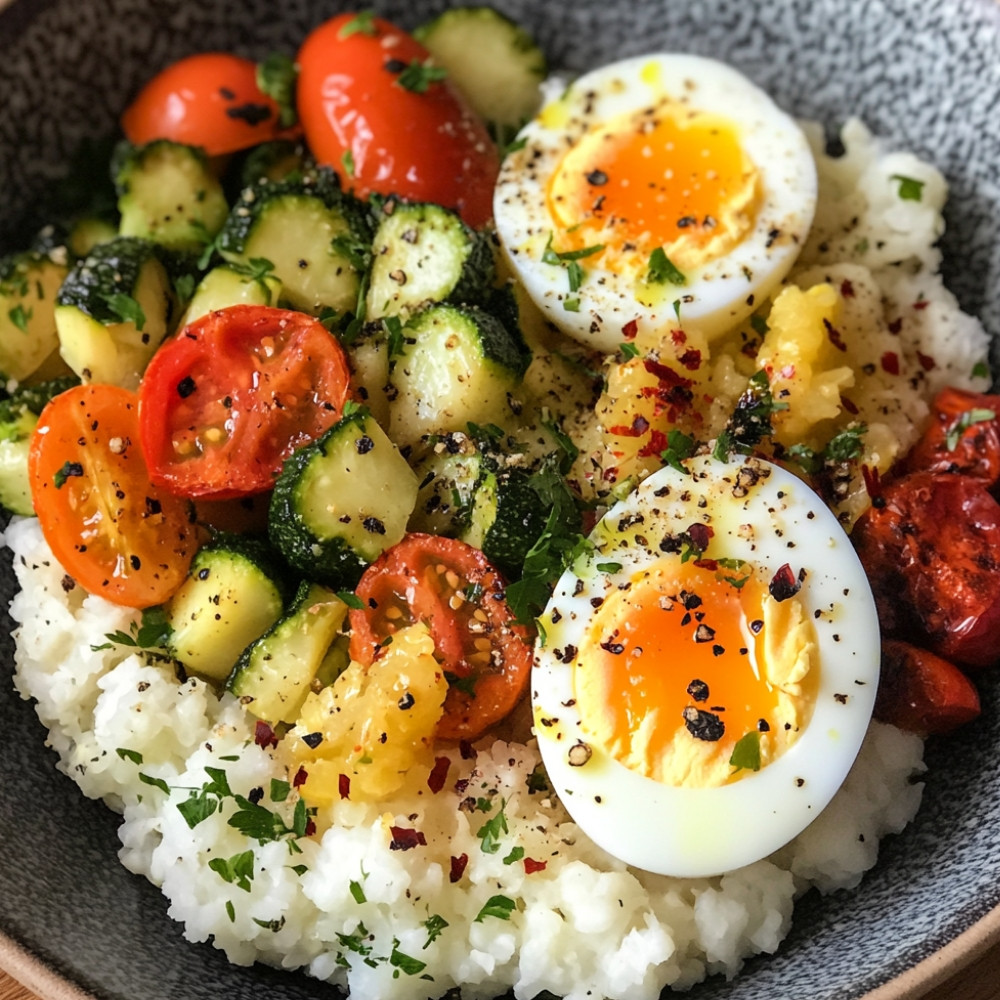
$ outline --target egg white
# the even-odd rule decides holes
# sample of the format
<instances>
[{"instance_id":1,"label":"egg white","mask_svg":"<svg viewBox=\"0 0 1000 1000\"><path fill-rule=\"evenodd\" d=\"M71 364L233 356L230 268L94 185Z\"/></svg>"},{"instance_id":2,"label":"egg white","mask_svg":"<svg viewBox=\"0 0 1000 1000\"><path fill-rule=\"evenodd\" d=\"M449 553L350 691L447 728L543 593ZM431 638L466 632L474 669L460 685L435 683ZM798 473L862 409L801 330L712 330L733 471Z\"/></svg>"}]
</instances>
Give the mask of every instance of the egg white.
<instances>
[{"instance_id":1,"label":"egg white","mask_svg":"<svg viewBox=\"0 0 1000 1000\"><path fill-rule=\"evenodd\" d=\"M667 466L644 481L628 498L613 507L590 536L596 547L563 575L541 620L543 634L538 641L531 682L535 731L549 779L576 823L599 846L624 862L657 873L688 877L722 874L765 857L795 837L821 812L843 782L859 750L869 724L878 683L880 651L878 622L867 578L845 532L831 512L808 486L782 468L750 457L722 463L706 455L685 461L686 473ZM591 743L576 704L573 667L565 647L582 647L595 602L627 582L635 572L662 559L657 542L696 521L710 525L715 533L706 556L746 560L769 577L786 563L806 571L797 596L815 628L820 676L814 713L795 743L772 763L729 784L708 788L672 787L634 772ZM638 518L648 546L634 545L634 534L620 533L617 527Z\"/></svg>"},{"instance_id":2,"label":"egg white","mask_svg":"<svg viewBox=\"0 0 1000 1000\"><path fill-rule=\"evenodd\" d=\"M680 319L711 340L740 322L768 297L791 268L809 231L815 207L817 185L815 163L807 141L795 121L777 107L769 96L732 68L711 59L691 55L661 54L628 59L587 73L548 102L519 135L519 148L505 158L494 194L494 216L501 245L518 278L549 321L569 335L595 349L611 353L626 339L623 330L629 324L642 335L656 337ZM558 227L547 207L546 184L568 149L594 128L620 116L653 107L669 99L692 109L723 116L732 123L743 149L758 170L762 191L752 230L730 252L684 273L685 285L666 285L654 305L642 305L635 300L636 273L616 273L587 260L584 281L578 290L569 290L565 269L541 260L550 236ZM577 312L565 305L575 299L580 300Z\"/></svg>"}]
</instances>

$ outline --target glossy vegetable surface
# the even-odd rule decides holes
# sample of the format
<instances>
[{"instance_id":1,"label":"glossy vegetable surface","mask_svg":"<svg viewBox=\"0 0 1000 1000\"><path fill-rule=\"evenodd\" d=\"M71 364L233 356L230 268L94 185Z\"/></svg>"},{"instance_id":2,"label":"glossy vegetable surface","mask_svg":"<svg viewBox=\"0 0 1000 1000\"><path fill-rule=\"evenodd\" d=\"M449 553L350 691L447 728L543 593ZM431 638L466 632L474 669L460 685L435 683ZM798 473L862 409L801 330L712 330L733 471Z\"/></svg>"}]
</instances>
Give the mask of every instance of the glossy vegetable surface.
<instances>
[{"instance_id":1,"label":"glossy vegetable surface","mask_svg":"<svg viewBox=\"0 0 1000 1000\"><path fill-rule=\"evenodd\" d=\"M456 539L413 533L384 553L363 575L356 592L366 607L350 611L352 659L371 664L385 640L402 627L419 621L428 624L435 644L435 654L442 665L450 685L437 735L444 738L473 739L509 713L519 701L528 681L532 655L526 631L508 624L513 617L505 600L503 580L479 550Z\"/></svg>"},{"instance_id":2,"label":"glossy vegetable surface","mask_svg":"<svg viewBox=\"0 0 1000 1000\"><path fill-rule=\"evenodd\" d=\"M183 582L198 543L188 504L151 484L138 443L138 402L135 393L110 385L93 384L75 387L55 397L43 410L32 441L29 462L32 499L45 537L62 566L80 586L113 602L132 607L146 607L164 602Z\"/></svg>"},{"instance_id":3,"label":"glossy vegetable surface","mask_svg":"<svg viewBox=\"0 0 1000 1000\"><path fill-rule=\"evenodd\" d=\"M272 486L282 464L296 448L313 440L338 420L348 393L349 370L343 349L321 323L304 313L262 306L239 305L209 313L186 328L157 352L145 373L140 389L140 425L142 445L153 481L179 495L193 498L228 499L263 492Z\"/></svg>"},{"instance_id":4,"label":"glossy vegetable surface","mask_svg":"<svg viewBox=\"0 0 1000 1000\"><path fill-rule=\"evenodd\" d=\"M359 196L396 194L407 199L432 202L457 209L467 223L479 227L492 217L493 188L499 168L499 155L482 122L467 106L421 44L385 20L371 16L343 14L320 25L306 39L298 55L297 105L307 144L319 162L335 167Z\"/></svg>"}]
</instances>

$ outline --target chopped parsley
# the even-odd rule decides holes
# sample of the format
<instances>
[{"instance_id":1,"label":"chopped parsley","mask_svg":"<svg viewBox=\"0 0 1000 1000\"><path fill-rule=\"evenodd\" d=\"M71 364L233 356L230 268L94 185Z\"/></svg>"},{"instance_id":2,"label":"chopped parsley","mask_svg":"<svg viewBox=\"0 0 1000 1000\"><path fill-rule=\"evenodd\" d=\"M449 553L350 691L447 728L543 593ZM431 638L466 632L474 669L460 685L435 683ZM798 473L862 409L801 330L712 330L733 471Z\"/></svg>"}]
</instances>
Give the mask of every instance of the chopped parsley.
<instances>
[{"instance_id":1,"label":"chopped parsley","mask_svg":"<svg viewBox=\"0 0 1000 1000\"><path fill-rule=\"evenodd\" d=\"M53 474L53 482L56 489L61 489L70 477L82 477L84 474L82 463L67 461Z\"/></svg>"},{"instance_id":2,"label":"chopped parsley","mask_svg":"<svg viewBox=\"0 0 1000 1000\"><path fill-rule=\"evenodd\" d=\"M355 164L352 150L348 149L343 152L341 159L341 164L344 170L346 176L353 178L355 175Z\"/></svg>"},{"instance_id":3,"label":"chopped parsley","mask_svg":"<svg viewBox=\"0 0 1000 1000\"><path fill-rule=\"evenodd\" d=\"M251 892L251 883L254 877L254 854L252 850L247 850L227 858L216 857L209 860L208 867L219 875L227 883L234 884L239 888L247 892Z\"/></svg>"},{"instance_id":4,"label":"chopped parsley","mask_svg":"<svg viewBox=\"0 0 1000 1000\"><path fill-rule=\"evenodd\" d=\"M862 437L867 430L866 424L854 424L836 433L821 451L817 451L804 444L797 443L789 447L786 453L788 457L796 462L807 474L816 475L826 466L842 464L859 458L863 452Z\"/></svg>"},{"instance_id":5,"label":"chopped parsley","mask_svg":"<svg viewBox=\"0 0 1000 1000\"><path fill-rule=\"evenodd\" d=\"M107 642L101 645L91 647L93 652L108 649L115 645L146 650L160 650L164 648L172 635L173 629L163 608L158 606L144 609L139 622L132 622L128 633L119 630L105 635Z\"/></svg>"},{"instance_id":6,"label":"chopped parsley","mask_svg":"<svg viewBox=\"0 0 1000 1000\"><path fill-rule=\"evenodd\" d=\"M448 76L447 72L443 67L435 66L429 63L414 59L399 75L396 81L398 85L411 92L420 94L426 92L433 83L442 81Z\"/></svg>"},{"instance_id":7,"label":"chopped parsley","mask_svg":"<svg viewBox=\"0 0 1000 1000\"><path fill-rule=\"evenodd\" d=\"M137 331L142 332L146 321L146 316L141 306L135 298L124 293L117 292L100 296L110 310L120 321L133 323Z\"/></svg>"},{"instance_id":8,"label":"chopped parsley","mask_svg":"<svg viewBox=\"0 0 1000 1000\"><path fill-rule=\"evenodd\" d=\"M437 914L432 914L422 923L427 931L427 939L423 947L425 949L439 937L445 928L449 926L448 922L441 916Z\"/></svg>"},{"instance_id":9,"label":"chopped parsley","mask_svg":"<svg viewBox=\"0 0 1000 1000\"><path fill-rule=\"evenodd\" d=\"M28 323L32 317L34 311L30 308L25 310L24 305L20 303L8 311L8 316L12 324L23 333L28 333Z\"/></svg>"},{"instance_id":10,"label":"chopped parsley","mask_svg":"<svg viewBox=\"0 0 1000 1000\"><path fill-rule=\"evenodd\" d=\"M516 908L515 900L503 895L494 895L484 904L474 922L482 922L488 917L493 917L504 920L510 920L510 915Z\"/></svg>"},{"instance_id":11,"label":"chopped parsley","mask_svg":"<svg viewBox=\"0 0 1000 1000\"><path fill-rule=\"evenodd\" d=\"M922 201L922 192L925 185L925 182L899 174L894 174L889 178L899 182L898 191L898 195L901 200Z\"/></svg>"},{"instance_id":12,"label":"chopped parsley","mask_svg":"<svg viewBox=\"0 0 1000 1000\"><path fill-rule=\"evenodd\" d=\"M954 451L957 447L961 438L965 431L976 424L989 422L997 418L994 410L983 408L975 408L961 414L950 426L945 441L945 446L948 451Z\"/></svg>"},{"instance_id":13,"label":"chopped parsley","mask_svg":"<svg viewBox=\"0 0 1000 1000\"><path fill-rule=\"evenodd\" d=\"M274 265L268 258L256 257L243 262L232 262L228 264L229 269L234 271L250 281L257 283L263 292L270 298L271 291L267 279L273 276Z\"/></svg>"},{"instance_id":14,"label":"chopped parsley","mask_svg":"<svg viewBox=\"0 0 1000 1000\"><path fill-rule=\"evenodd\" d=\"M366 897L362 884L355 880L351 880L349 884L349 890L356 903L361 904L367 902Z\"/></svg>"},{"instance_id":15,"label":"chopped parsley","mask_svg":"<svg viewBox=\"0 0 1000 1000\"><path fill-rule=\"evenodd\" d=\"M504 865L510 865L523 859L525 852L524 848L520 846L515 846L506 857L503 858Z\"/></svg>"},{"instance_id":16,"label":"chopped parsley","mask_svg":"<svg viewBox=\"0 0 1000 1000\"><path fill-rule=\"evenodd\" d=\"M681 463L693 455L697 447L697 443L693 437L688 435L676 428L671 428L667 434L667 446L661 453L661 462L686 475L687 471Z\"/></svg>"},{"instance_id":17,"label":"chopped parsley","mask_svg":"<svg viewBox=\"0 0 1000 1000\"><path fill-rule=\"evenodd\" d=\"M735 745L729 761L730 765L736 770L745 770L759 771L761 767L760 736L759 731L751 730L739 739Z\"/></svg>"},{"instance_id":18,"label":"chopped parsley","mask_svg":"<svg viewBox=\"0 0 1000 1000\"><path fill-rule=\"evenodd\" d=\"M619 349L624 358L627 360L635 358L639 356L640 352L638 348L635 344L628 342L624 342L619 345Z\"/></svg>"},{"instance_id":19,"label":"chopped parsley","mask_svg":"<svg viewBox=\"0 0 1000 1000\"><path fill-rule=\"evenodd\" d=\"M356 34L363 34L372 37L376 36L376 27L374 21L374 13L370 9L358 13L338 30L338 38L342 40Z\"/></svg>"},{"instance_id":20,"label":"chopped parsley","mask_svg":"<svg viewBox=\"0 0 1000 1000\"><path fill-rule=\"evenodd\" d=\"M668 283L674 285L682 286L686 284L686 277L669 259L662 247L658 247L651 252L646 279L648 283L663 284ZM677 309L679 314L679 302Z\"/></svg>"},{"instance_id":21,"label":"chopped parsley","mask_svg":"<svg viewBox=\"0 0 1000 1000\"><path fill-rule=\"evenodd\" d=\"M502 834L507 834L509 830L507 819L505 812L506 800L502 799L497 813L485 822L476 833L480 839L482 851L487 854L496 854L500 848L500 839Z\"/></svg>"},{"instance_id":22,"label":"chopped parsley","mask_svg":"<svg viewBox=\"0 0 1000 1000\"><path fill-rule=\"evenodd\" d=\"M974 365L971 373L972 377L989 377L990 371L988 363L984 361L979 361Z\"/></svg>"},{"instance_id":23,"label":"chopped parsley","mask_svg":"<svg viewBox=\"0 0 1000 1000\"><path fill-rule=\"evenodd\" d=\"M774 401L766 372L761 370L751 376L747 388L737 402L736 407L725 428L718 436L712 456L721 461L726 461L733 451L742 454L750 454L755 446L772 434L772 414L788 409L788 403Z\"/></svg>"},{"instance_id":24,"label":"chopped parsley","mask_svg":"<svg viewBox=\"0 0 1000 1000\"><path fill-rule=\"evenodd\" d=\"M283 128L288 128L297 123L297 114L295 108L295 89L298 72L295 62L284 53L272 53L256 66L256 83L260 90L275 101L279 108L278 117L279 125Z\"/></svg>"}]
</instances>

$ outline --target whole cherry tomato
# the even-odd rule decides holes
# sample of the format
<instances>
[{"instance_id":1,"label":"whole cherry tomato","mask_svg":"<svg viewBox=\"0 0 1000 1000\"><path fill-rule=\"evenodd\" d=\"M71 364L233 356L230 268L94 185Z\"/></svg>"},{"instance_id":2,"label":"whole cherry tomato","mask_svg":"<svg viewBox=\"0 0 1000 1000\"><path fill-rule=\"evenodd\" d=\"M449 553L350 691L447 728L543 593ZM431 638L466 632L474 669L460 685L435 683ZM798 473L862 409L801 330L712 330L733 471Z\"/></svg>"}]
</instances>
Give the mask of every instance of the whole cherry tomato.
<instances>
[{"instance_id":1,"label":"whole cherry tomato","mask_svg":"<svg viewBox=\"0 0 1000 1000\"><path fill-rule=\"evenodd\" d=\"M857 521L851 536L873 588L883 632L893 637L911 637L945 658L966 666L981 667L996 663L1000 657L997 637L1000 633L1000 506L980 480L959 474L920 472L907 475L882 487L871 508Z\"/></svg>"},{"instance_id":2,"label":"whole cherry tomato","mask_svg":"<svg viewBox=\"0 0 1000 1000\"><path fill-rule=\"evenodd\" d=\"M352 659L369 665L377 655L382 642L395 631L421 620L429 626L436 651L449 682L444 714L437 727L439 738L474 739L514 709L527 687L533 653L525 628L510 625L512 615L505 599L503 578L479 550L459 540L414 532L383 553L364 573L356 591L365 607L350 611L351 636L350 653Z\"/></svg>"},{"instance_id":3,"label":"whole cherry tomato","mask_svg":"<svg viewBox=\"0 0 1000 1000\"><path fill-rule=\"evenodd\" d=\"M127 139L137 146L160 138L201 147L211 156L231 153L276 137L281 131L278 104L258 88L256 75L257 67L251 60L220 52L208 52L181 59L160 72L148 82L122 116L121 123Z\"/></svg>"},{"instance_id":4,"label":"whole cherry tomato","mask_svg":"<svg viewBox=\"0 0 1000 1000\"><path fill-rule=\"evenodd\" d=\"M322 24L307 37L298 55L297 107L307 143L316 159L346 175L345 185L363 197L372 193L395 194L407 199L433 202L457 209L468 224L479 227L491 218L493 189L499 168L499 155L481 120L470 110L439 69L430 63L430 53L407 33L378 17L344 14Z\"/></svg>"},{"instance_id":5,"label":"whole cherry tomato","mask_svg":"<svg viewBox=\"0 0 1000 1000\"><path fill-rule=\"evenodd\" d=\"M210 313L191 324L158 350L143 376L139 392L139 423L142 447L152 481L183 497L219 500L248 496L271 489L285 459L296 449L319 436L339 419L349 391L349 366L337 339L317 320L303 313L263 306L238 305Z\"/></svg>"}]
</instances>

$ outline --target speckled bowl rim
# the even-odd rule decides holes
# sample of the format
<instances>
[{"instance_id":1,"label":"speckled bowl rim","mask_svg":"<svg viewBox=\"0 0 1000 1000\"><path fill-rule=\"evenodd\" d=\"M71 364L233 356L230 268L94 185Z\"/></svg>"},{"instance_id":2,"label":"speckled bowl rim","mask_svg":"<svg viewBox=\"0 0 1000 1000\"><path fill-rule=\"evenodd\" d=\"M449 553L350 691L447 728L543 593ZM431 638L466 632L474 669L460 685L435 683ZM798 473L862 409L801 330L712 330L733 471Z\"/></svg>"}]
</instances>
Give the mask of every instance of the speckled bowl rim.
<instances>
[{"instance_id":1,"label":"speckled bowl rim","mask_svg":"<svg viewBox=\"0 0 1000 1000\"><path fill-rule=\"evenodd\" d=\"M917 1000L969 967L995 947L1000 947L1000 906L997 906L937 951L887 982L864 995L858 1000ZM0 968L20 984L43 1000L99 1000L96 996L55 971L9 936L0 931ZM0 0L0 11L12 4L14 0Z\"/></svg>"}]
</instances>

